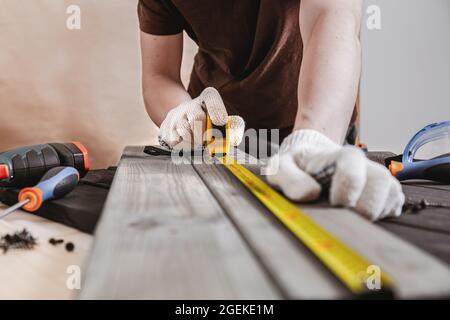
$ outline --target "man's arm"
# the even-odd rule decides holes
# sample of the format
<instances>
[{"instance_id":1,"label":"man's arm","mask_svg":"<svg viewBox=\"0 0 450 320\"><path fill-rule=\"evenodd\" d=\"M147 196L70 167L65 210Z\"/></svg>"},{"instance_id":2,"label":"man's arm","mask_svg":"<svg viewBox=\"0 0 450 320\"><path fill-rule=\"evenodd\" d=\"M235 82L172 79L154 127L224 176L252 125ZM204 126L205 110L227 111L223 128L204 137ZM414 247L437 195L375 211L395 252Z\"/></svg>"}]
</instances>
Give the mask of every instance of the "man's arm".
<instances>
[{"instance_id":1,"label":"man's arm","mask_svg":"<svg viewBox=\"0 0 450 320\"><path fill-rule=\"evenodd\" d=\"M300 75L298 91L299 106L294 129L314 129L324 134L337 143L343 143L356 100L361 68L361 51L359 37L362 1L358 0L302 0L300 8L300 29L304 45L302 65Z\"/></svg>"},{"instance_id":2,"label":"man's arm","mask_svg":"<svg viewBox=\"0 0 450 320\"><path fill-rule=\"evenodd\" d=\"M385 167L367 159L363 152L355 146L342 146L342 144L356 99L361 66L359 35L361 12L361 0L301 0L300 17L300 25L304 46L304 56L299 82L299 105L294 132L284 139L279 152L269 160L267 172L271 173L267 178L270 183L282 190L287 197L295 201L315 201L321 196L323 189L327 190L329 200L332 205L350 207L368 219L373 220L400 215L405 198L399 181L390 175Z\"/></svg>"},{"instance_id":3,"label":"man's arm","mask_svg":"<svg viewBox=\"0 0 450 320\"><path fill-rule=\"evenodd\" d=\"M180 71L182 58L183 44L183 37L182 33L166 36L158 36L147 34L141 31L142 78L144 101L148 114L156 125L159 127L169 111L173 108L184 102L189 101L191 98L185 89L180 78Z\"/></svg>"}]
</instances>

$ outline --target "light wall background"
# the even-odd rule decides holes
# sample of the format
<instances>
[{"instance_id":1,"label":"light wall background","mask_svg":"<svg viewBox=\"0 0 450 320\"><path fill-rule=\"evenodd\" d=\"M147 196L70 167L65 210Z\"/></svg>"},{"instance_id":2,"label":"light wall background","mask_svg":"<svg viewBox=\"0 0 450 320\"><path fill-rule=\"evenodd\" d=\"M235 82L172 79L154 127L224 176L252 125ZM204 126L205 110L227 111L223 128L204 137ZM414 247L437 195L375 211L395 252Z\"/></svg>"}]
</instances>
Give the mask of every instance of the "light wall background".
<instances>
[{"instance_id":1,"label":"light wall background","mask_svg":"<svg viewBox=\"0 0 450 320\"><path fill-rule=\"evenodd\" d=\"M136 11L137 0L0 0L0 150L36 143L78 140L86 144L91 154L94 166L100 168L116 164L125 145L156 143L157 129L146 114L142 99L140 83L140 60ZM362 139L373 148L399 151L411 134L427 123L450 117L450 51L449 46L450 0L366 0L364 5L379 4L382 10L382 31L367 31L363 25L364 70L361 95L362 120ZM66 28L66 8L73 3L82 8L82 30L71 31ZM192 41L186 39L182 73L183 82L187 83L196 48Z\"/></svg>"},{"instance_id":2,"label":"light wall background","mask_svg":"<svg viewBox=\"0 0 450 320\"><path fill-rule=\"evenodd\" d=\"M361 138L371 149L390 150L401 153L412 136L426 125L435 122L450 120L450 0L365 0L365 9L369 4L378 5L381 10L381 30L368 30L364 24L362 29L363 69L361 85Z\"/></svg>"},{"instance_id":3,"label":"light wall background","mask_svg":"<svg viewBox=\"0 0 450 320\"><path fill-rule=\"evenodd\" d=\"M140 53L135 0L0 0L0 150L37 143L79 140L88 146L94 166L100 168L116 164L125 145L156 143L157 129L146 114L142 98L140 80ZM79 5L81 9L81 30L70 30L66 29L67 7L72 4ZM187 81L195 48L188 45L182 78Z\"/></svg>"}]
</instances>

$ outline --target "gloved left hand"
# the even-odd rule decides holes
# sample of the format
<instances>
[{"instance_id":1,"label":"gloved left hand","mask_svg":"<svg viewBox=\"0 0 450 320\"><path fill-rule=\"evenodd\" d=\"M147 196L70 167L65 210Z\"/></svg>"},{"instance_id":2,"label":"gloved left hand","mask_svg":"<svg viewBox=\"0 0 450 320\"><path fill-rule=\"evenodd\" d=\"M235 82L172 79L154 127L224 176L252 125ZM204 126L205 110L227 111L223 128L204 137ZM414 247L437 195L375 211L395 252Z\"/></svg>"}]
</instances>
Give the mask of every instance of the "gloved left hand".
<instances>
[{"instance_id":1,"label":"gloved left hand","mask_svg":"<svg viewBox=\"0 0 450 320\"><path fill-rule=\"evenodd\" d=\"M266 171L267 178L270 183L282 190L287 197L296 201L311 201L316 200L325 188L328 192L329 201L332 205L349 207L370 220L375 220L391 216L399 216L405 199L399 181L390 175L389 171L384 167L368 159L361 150L353 146L340 146L318 131L305 129L295 131L282 142L279 153L270 158Z\"/></svg>"}]
</instances>

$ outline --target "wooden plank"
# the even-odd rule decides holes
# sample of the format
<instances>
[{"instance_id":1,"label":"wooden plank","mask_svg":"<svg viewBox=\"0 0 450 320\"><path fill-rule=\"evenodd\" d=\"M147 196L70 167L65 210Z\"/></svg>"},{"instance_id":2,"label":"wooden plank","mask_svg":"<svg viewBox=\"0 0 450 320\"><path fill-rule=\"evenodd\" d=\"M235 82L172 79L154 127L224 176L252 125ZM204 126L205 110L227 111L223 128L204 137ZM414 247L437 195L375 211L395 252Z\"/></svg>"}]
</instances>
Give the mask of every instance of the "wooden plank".
<instances>
[{"instance_id":1,"label":"wooden plank","mask_svg":"<svg viewBox=\"0 0 450 320\"><path fill-rule=\"evenodd\" d=\"M433 232L445 234L450 235L450 209L442 208L427 208L416 213L412 213L404 212L400 217L396 218L390 218L383 221L387 223L408 226L418 229L427 230ZM418 234L417 236L420 242L420 237ZM450 249L448 254L450 257Z\"/></svg>"},{"instance_id":2,"label":"wooden plank","mask_svg":"<svg viewBox=\"0 0 450 320\"><path fill-rule=\"evenodd\" d=\"M409 186L421 187L423 188L440 190L449 191L450 193L450 185L441 184L433 181L423 180L411 180L409 181L404 181L403 180L402 185Z\"/></svg>"},{"instance_id":3,"label":"wooden plank","mask_svg":"<svg viewBox=\"0 0 450 320\"><path fill-rule=\"evenodd\" d=\"M413 228L409 226L396 223L388 222L381 222L381 225L386 229L409 242L414 244L432 254L448 264L450 264L450 234L444 234L433 231L428 230L419 228Z\"/></svg>"},{"instance_id":4,"label":"wooden plank","mask_svg":"<svg viewBox=\"0 0 450 320\"><path fill-rule=\"evenodd\" d=\"M406 184L402 184L402 188L406 196L407 201L410 202L417 203L425 199L432 204L437 204L449 207L450 209L450 191L448 190L439 188L438 185L435 187L426 187Z\"/></svg>"},{"instance_id":5,"label":"wooden plank","mask_svg":"<svg viewBox=\"0 0 450 320\"><path fill-rule=\"evenodd\" d=\"M285 298L308 299L321 298L325 299L342 298L350 295L347 291L334 277L329 271L325 269L307 249L298 243L297 239L287 231L283 225L269 212L265 208L261 203L251 196L242 184L229 174L226 168L221 165L214 165L203 164L194 166L204 182L220 203L247 242L278 285Z\"/></svg>"},{"instance_id":6,"label":"wooden plank","mask_svg":"<svg viewBox=\"0 0 450 320\"><path fill-rule=\"evenodd\" d=\"M412 214L405 212L401 217L387 220L391 224L397 224L446 234L450 234L450 185L446 185L431 181L419 180L402 181L402 187L406 197L407 203L419 203L423 200L435 205L442 205L449 208L429 207L425 210ZM370 152L366 155L372 160L378 162L384 165L384 159L396 155L390 152ZM418 242L420 242L420 232L406 232L408 238L410 236L418 238ZM403 227L398 229L405 230ZM423 242L421 248L428 249L423 247ZM384 226L384 224L379 225Z\"/></svg>"},{"instance_id":7,"label":"wooden plank","mask_svg":"<svg viewBox=\"0 0 450 320\"><path fill-rule=\"evenodd\" d=\"M144 299L271 299L281 296L224 213L190 164L175 165L168 157L157 157L144 155L141 147L127 148L121 161L112 185L95 238L94 248L85 275L81 298L86 299L111 298Z\"/></svg>"},{"instance_id":8,"label":"wooden plank","mask_svg":"<svg viewBox=\"0 0 450 320\"><path fill-rule=\"evenodd\" d=\"M369 159L378 163L379 163L384 166L385 164L385 159L387 158L397 156L394 153L386 151L371 151L366 154L366 155Z\"/></svg>"},{"instance_id":9,"label":"wooden plank","mask_svg":"<svg viewBox=\"0 0 450 320\"><path fill-rule=\"evenodd\" d=\"M301 207L315 220L325 228L362 254L392 277L396 285L396 292L400 298L450 297L450 268L445 264L428 253L407 242L349 210L315 206L311 205Z\"/></svg>"},{"instance_id":10,"label":"wooden plank","mask_svg":"<svg viewBox=\"0 0 450 320\"><path fill-rule=\"evenodd\" d=\"M295 298L340 298L345 293L334 279L330 279L329 275L295 239L271 217L271 214L255 201L221 165L195 165L197 170L223 207L267 269L287 296ZM445 296L450 294L450 269L445 265L428 254L402 240L349 210L340 208L331 208L325 205L313 204L315 205L301 205L302 209L316 221L391 275L396 283L398 296L402 298ZM253 166L252 171L257 174L257 168Z\"/></svg>"},{"instance_id":11,"label":"wooden plank","mask_svg":"<svg viewBox=\"0 0 450 320\"><path fill-rule=\"evenodd\" d=\"M397 224L445 234L450 234L450 189L446 190L449 186L423 181L407 182L401 184L408 203L419 203L423 200L425 200L432 205L415 213L407 211L399 218L391 219L387 219L386 221L392 224ZM417 237L420 238L419 233L417 233Z\"/></svg>"}]
</instances>

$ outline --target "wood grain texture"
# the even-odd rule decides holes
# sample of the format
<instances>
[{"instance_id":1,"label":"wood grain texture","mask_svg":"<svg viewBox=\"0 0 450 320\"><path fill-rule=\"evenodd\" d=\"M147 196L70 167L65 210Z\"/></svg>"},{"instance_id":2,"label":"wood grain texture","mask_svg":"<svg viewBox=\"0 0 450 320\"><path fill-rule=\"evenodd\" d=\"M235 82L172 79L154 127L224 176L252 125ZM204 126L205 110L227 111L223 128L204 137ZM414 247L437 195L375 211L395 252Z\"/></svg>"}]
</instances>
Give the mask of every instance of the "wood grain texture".
<instances>
[{"instance_id":1,"label":"wood grain texture","mask_svg":"<svg viewBox=\"0 0 450 320\"><path fill-rule=\"evenodd\" d=\"M406 186L421 187L429 189L433 189L440 190L450 191L450 185L447 184L447 185L432 181L424 180L407 180L409 181L404 181L403 180L402 185ZM445 197L448 198L448 196Z\"/></svg>"},{"instance_id":2,"label":"wood grain texture","mask_svg":"<svg viewBox=\"0 0 450 320\"><path fill-rule=\"evenodd\" d=\"M448 186L436 184L435 186L431 186L425 187L421 185L414 185L402 183L402 188L406 196L407 201L415 203L419 202L425 199L429 202L433 204L438 204L446 206L450 208L450 191L445 189Z\"/></svg>"},{"instance_id":3,"label":"wood grain texture","mask_svg":"<svg viewBox=\"0 0 450 320\"><path fill-rule=\"evenodd\" d=\"M401 298L450 297L450 268L432 255L401 239L393 233L389 232L349 210L311 205L302 205L303 210L317 222L353 248L390 275L394 281L397 295Z\"/></svg>"},{"instance_id":4,"label":"wood grain texture","mask_svg":"<svg viewBox=\"0 0 450 320\"><path fill-rule=\"evenodd\" d=\"M222 166L218 164L213 166L209 165L195 165L196 169L224 209L229 215L241 233L281 288L286 296L292 298L336 298L345 296L346 291L328 272L260 203ZM303 205L299 207L317 222L392 276L395 282L398 296L402 298L450 296L450 269L432 256L386 231L348 209L330 207L325 204ZM258 166L251 166L252 173L259 174Z\"/></svg>"},{"instance_id":5,"label":"wood grain texture","mask_svg":"<svg viewBox=\"0 0 450 320\"><path fill-rule=\"evenodd\" d=\"M144 155L141 148L127 148L120 163L97 230L94 246L82 290L81 299L111 298L142 299L270 299L280 297L278 292L215 200L190 164L176 165L170 161L170 157L157 157Z\"/></svg>"},{"instance_id":6,"label":"wood grain texture","mask_svg":"<svg viewBox=\"0 0 450 320\"><path fill-rule=\"evenodd\" d=\"M415 181L407 181L402 183L402 187L408 203L419 203L424 199L429 205L425 209L415 212L406 210L399 218L385 220L391 224L396 224L413 228L437 233L435 237L439 238L439 234L445 234L450 235L450 186L436 183L437 182L413 180ZM425 243L420 241L420 232L415 233L414 231L409 232L402 228L400 230L405 230L405 234L408 239L412 236L416 235L413 243L421 243L422 249ZM446 261L450 260L450 247L447 251L443 250L439 251L439 257ZM434 252L434 251L431 246L429 251Z\"/></svg>"},{"instance_id":7,"label":"wood grain texture","mask_svg":"<svg viewBox=\"0 0 450 320\"><path fill-rule=\"evenodd\" d=\"M431 230L420 228L415 228L410 226L397 223L394 223L390 222L381 222L382 227L388 230L399 237L434 255L443 261L450 265L450 234L446 233L441 233Z\"/></svg>"},{"instance_id":8,"label":"wood grain texture","mask_svg":"<svg viewBox=\"0 0 450 320\"><path fill-rule=\"evenodd\" d=\"M119 167L98 228L93 252L87 270L81 298L181 298L188 299L207 298L211 299L222 298L345 298L348 292L316 259L303 245L286 230L223 166L216 164L174 165L168 157L151 157L142 154L142 148L128 148ZM450 268L434 257L347 209L330 207L322 203L300 205L303 210L322 226L379 266L392 277L396 285L396 292L400 298L441 297L450 295ZM250 166L253 172L259 173L258 166Z\"/></svg>"},{"instance_id":9,"label":"wood grain texture","mask_svg":"<svg viewBox=\"0 0 450 320\"><path fill-rule=\"evenodd\" d=\"M299 244L298 240L286 230L284 226L257 200L253 197L241 183L230 174L224 166L220 165L194 165L202 179L228 214L239 231L278 285L285 298L306 299L322 298L326 299L341 298L349 296L348 291L335 279L333 275L320 264L307 248ZM256 167L253 171L258 172Z\"/></svg>"},{"instance_id":10,"label":"wood grain texture","mask_svg":"<svg viewBox=\"0 0 450 320\"><path fill-rule=\"evenodd\" d=\"M384 220L382 225L384 226L384 223L396 224L410 227L414 229L417 229L429 231L436 233L438 237L440 233L450 235L450 209L444 208L427 208L416 213L410 213L406 212L402 214L399 218L391 218ZM450 248L447 252L448 257L450 260ZM420 236L417 236L417 237L420 242Z\"/></svg>"}]
</instances>

